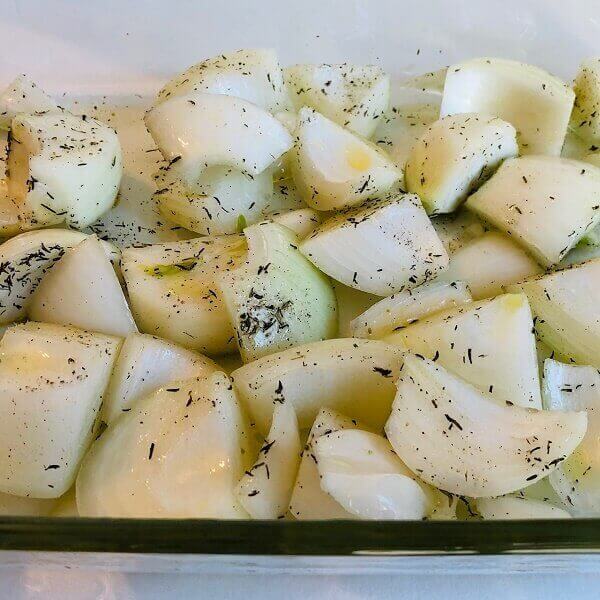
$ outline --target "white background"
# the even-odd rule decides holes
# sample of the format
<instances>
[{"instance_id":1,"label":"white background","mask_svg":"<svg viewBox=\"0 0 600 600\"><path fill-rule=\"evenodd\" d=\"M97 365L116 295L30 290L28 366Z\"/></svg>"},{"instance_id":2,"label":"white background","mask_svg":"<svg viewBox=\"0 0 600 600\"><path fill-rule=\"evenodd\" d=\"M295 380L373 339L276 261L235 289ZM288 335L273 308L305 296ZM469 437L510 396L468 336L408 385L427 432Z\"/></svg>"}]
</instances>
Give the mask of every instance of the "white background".
<instances>
[{"instance_id":1,"label":"white background","mask_svg":"<svg viewBox=\"0 0 600 600\"><path fill-rule=\"evenodd\" d=\"M534 62L570 80L578 64L585 56L600 55L600 2L596 0L301 0L293 3L285 0L204 0L117 1L0 1L0 86L24 71L53 93L151 94L169 75L209 55L242 47L271 46L278 49L284 63L307 61L333 62L338 61L377 62L396 75L422 72L474 55L506 56ZM74 598L214 598L353 598L505 598L598 598L600 578L595 575L427 575L269 575L127 575L116 573L29 567L0 570L0 598L59 598L63 600Z\"/></svg>"}]
</instances>

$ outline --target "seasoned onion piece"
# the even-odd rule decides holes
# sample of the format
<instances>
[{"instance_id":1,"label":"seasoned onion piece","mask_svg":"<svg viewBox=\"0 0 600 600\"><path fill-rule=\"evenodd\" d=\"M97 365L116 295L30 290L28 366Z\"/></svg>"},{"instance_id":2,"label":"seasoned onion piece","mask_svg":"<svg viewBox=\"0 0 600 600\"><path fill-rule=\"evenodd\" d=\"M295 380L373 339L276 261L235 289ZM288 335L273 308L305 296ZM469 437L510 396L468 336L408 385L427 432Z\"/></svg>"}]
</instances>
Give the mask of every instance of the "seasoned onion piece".
<instances>
[{"instance_id":1,"label":"seasoned onion piece","mask_svg":"<svg viewBox=\"0 0 600 600\"><path fill-rule=\"evenodd\" d=\"M217 276L243 262L248 252L244 236L223 236L204 238L138 248L130 247L123 252L122 267L133 314L141 331L168 339L186 347L211 354L217 354L235 350L234 333L216 282Z\"/></svg>"},{"instance_id":2,"label":"seasoned onion piece","mask_svg":"<svg viewBox=\"0 0 600 600\"><path fill-rule=\"evenodd\" d=\"M527 295L532 311L535 316L535 330L540 339L565 357L581 364L588 364L600 369L600 310L598 302L600 295L600 259L594 259L562 270L529 279L519 284L508 286L510 291L523 293Z\"/></svg>"},{"instance_id":3,"label":"seasoned onion piece","mask_svg":"<svg viewBox=\"0 0 600 600\"><path fill-rule=\"evenodd\" d=\"M568 519L572 516L563 509L546 502L517 496L505 496L497 498L481 498L476 501L477 510L484 520L504 520L527 519Z\"/></svg>"},{"instance_id":4,"label":"seasoned onion piece","mask_svg":"<svg viewBox=\"0 0 600 600\"><path fill-rule=\"evenodd\" d=\"M58 262L43 278L32 297L28 316L33 320L72 326L109 335L123 337L138 331L115 271L102 245L95 235L87 238L71 249L67 250L65 254Z\"/></svg>"},{"instance_id":5,"label":"seasoned onion piece","mask_svg":"<svg viewBox=\"0 0 600 600\"><path fill-rule=\"evenodd\" d=\"M589 366L580 366L564 364L548 358L544 364L544 402L547 409L562 411L586 410L588 414L588 427L585 437L574 453L558 466L550 477L551 484L563 502L575 515L588 517L600 515L600 375L597 369Z\"/></svg>"},{"instance_id":6,"label":"seasoned onion piece","mask_svg":"<svg viewBox=\"0 0 600 600\"><path fill-rule=\"evenodd\" d=\"M321 217L320 213L310 208L301 208L294 210L281 211L273 212L267 216L275 222L291 230L295 233L300 241L312 233L317 226L321 223Z\"/></svg>"},{"instance_id":7,"label":"seasoned onion piece","mask_svg":"<svg viewBox=\"0 0 600 600\"><path fill-rule=\"evenodd\" d=\"M246 226L261 220L273 206L273 178L269 170L254 176L226 167L213 167L205 171L195 184L191 186L182 181L174 168L164 168L159 171L157 178L157 190L154 196L164 217L185 228L203 235L214 235L238 233Z\"/></svg>"},{"instance_id":8,"label":"seasoned onion piece","mask_svg":"<svg viewBox=\"0 0 600 600\"><path fill-rule=\"evenodd\" d=\"M242 452L247 443L245 424L229 379L225 374L216 372L209 377L174 382L136 403L130 412L123 415L101 435L89 451L83 463L76 482L77 505L81 516L92 517L184 518L243 518L247 516L237 499L235 487L245 468Z\"/></svg>"},{"instance_id":9,"label":"seasoned onion piece","mask_svg":"<svg viewBox=\"0 0 600 600\"><path fill-rule=\"evenodd\" d=\"M301 445L296 416L293 408L288 402L275 407L269 433L259 451L257 461L243 476L238 485L237 492L240 503L253 519L271 519L282 518L287 512L301 457Z\"/></svg>"},{"instance_id":10,"label":"seasoned onion piece","mask_svg":"<svg viewBox=\"0 0 600 600\"><path fill-rule=\"evenodd\" d=\"M301 344L334 337L337 331L337 304L330 281L311 264L298 250L298 240L291 230L272 222L263 222L244 229L244 233L248 246L247 260L236 268L217 274L216 279L219 291L234 329L240 354L245 362Z\"/></svg>"},{"instance_id":11,"label":"seasoned onion piece","mask_svg":"<svg viewBox=\"0 0 600 600\"><path fill-rule=\"evenodd\" d=\"M527 299L523 294L505 294L494 299L465 304L427 317L384 338L387 343L397 343L413 352L439 362L443 366L501 402L506 401L525 407L541 408L540 389L532 315Z\"/></svg>"},{"instance_id":12,"label":"seasoned onion piece","mask_svg":"<svg viewBox=\"0 0 600 600\"><path fill-rule=\"evenodd\" d=\"M505 161L494 176L467 200L466 206L484 220L510 235L525 247L527 251L543 265L549 267L559 262L571 248L600 222L600 168L585 162L556 157L540 156L527 156Z\"/></svg>"},{"instance_id":13,"label":"seasoned onion piece","mask_svg":"<svg viewBox=\"0 0 600 600\"><path fill-rule=\"evenodd\" d=\"M21 210L21 227L29 229L64 223L73 228L81 229L92 223L112 206L117 196L123 169L120 143L114 130L96 120L86 116L77 116L67 113L36 115L19 114L13 119L7 165L9 193Z\"/></svg>"},{"instance_id":14,"label":"seasoned onion piece","mask_svg":"<svg viewBox=\"0 0 600 600\"><path fill-rule=\"evenodd\" d=\"M398 457L386 439L379 435L365 431L347 429L324 434L312 441L312 448L320 478L321 488L336 500L345 510L361 519L375 519L390 520L423 519L434 509L433 493L428 493L429 486L419 484L414 475Z\"/></svg>"},{"instance_id":15,"label":"seasoned onion piece","mask_svg":"<svg viewBox=\"0 0 600 600\"><path fill-rule=\"evenodd\" d=\"M304 449L290 501L289 512L297 520L353 519L358 518L353 514L348 512L331 496L321 488L321 482L313 447L313 443L322 435L341 430L363 428L358 422L332 410L323 407L317 414L310 430Z\"/></svg>"},{"instance_id":16,"label":"seasoned onion piece","mask_svg":"<svg viewBox=\"0 0 600 600\"><path fill-rule=\"evenodd\" d=\"M446 281L454 281L461 280L466 283L475 300L495 296L501 294L504 286L521 281L525 278L542 273L542 269L528 254L508 237L498 232L490 231L467 243L451 255L448 269L441 274L440 278Z\"/></svg>"},{"instance_id":17,"label":"seasoned onion piece","mask_svg":"<svg viewBox=\"0 0 600 600\"><path fill-rule=\"evenodd\" d=\"M323 211L336 210L356 205L368 198L379 197L386 193L401 176L401 172L387 155L375 145L357 136L310 108L304 106L299 113L299 124L295 133L297 140L292 156L292 170L296 184L304 202L313 208Z\"/></svg>"},{"instance_id":18,"label":"seasoned onion piece","mask_svg":"<svg viewBox=\"0 0 600 600\"><path fill-rule=\"evenodd\" d=\"M168 99L148 111L145 117L145 123L165 159L170 163L170 167L179 174L188 185L194 185L205 170L215 166L229 167L254 176L262 172L292 146L292 138L284 126L268 112L245 100L231 96L194 92Z\"/></svg>"},{"instance_id":19,"label":"seasoned onion piece","mask_svg":"<svg viewBox=\"0 0 600 600\"><path fill-rule=\"evenodd\" d=\"M475 112L496 116L514 125L518 132L519 143L522 154L540 154L559 155L563 144L575 96L572 90L560 80L539 68L512 60L493 58L475 58L450 66L445 81L441 112L442 116L460 113Z\"/></svg>"},{"instance_id":20,"label":"seasoned onion piece","mask_svg":"<svg viewBox=\"0 0 600 600\"><path fill-rule=\"evenodd\" d=\"M101 417L105 423L110 424L124 412L129 412L136 402L169 382L197 377L205 377L220 369L213 361L200 354L154 336L134 333L125 339L114 367L110 382L105 395Z\"/></svg>"},{"instance_id":21,"label":"seasoned onion piece","mask_svg":"<svg viewBox=\"0 0 600 600\"><path fill-rule=\"evenodd\" d=\"M386 429L387 436L395 451L411 470L419 475L424 481L449 492L474 498L499 496L521 489L548 475L575 450L585 435L587 424L586 412L539 411L499 403L491 396L478 390L431 361L407 354L398 384L398 391Z\"/></svg>"},{"instance_id":22,"label":"seasoned onion piece","mask_svg":"<svg viewBox=\"0 0 600 600\"><path fill-rule=\"evenodd\" d=\"M0 342L0 471L2 475L0 491L35 498L56 498L64 494L73 484L81 461L92 440L94 425L120 344L117 338L86 332L78 329L48 324L30 322L8 328Z\"/></svg>"},{"instance_id":23,"label":"seasoned onion piece","mask_svg":"<svg viewBox=\"0 0 600 600\"><path fill-rule=\"evenodd\" d=\"M390 92L390 79L379 67L344 64L330 65L318 65L302 64L284 69L284 79L289 89L292 103L298 111L302 106L308 106L320 112L328 118L362 136L369 137L375 130L378 120L388 107Z\"/></svg>"},{"instance_id":24,"label":"seasoned onion piece","mask_svg":"<svg viewBox=\"0 0 600 600\"><path fill-rule=\"evenodd\" d=\"M62 109L32 80L27 75L23 74L14 79L0 95L0 129L9 129L13 118L19 113L38 114L60 112Z\"/></svg>"},{"instance_id":25,"label":"seasoned onion piece","mask_svg":"<svg viewBox=\"0 0 600 600\"><path fill-rule=\"evenodd\" d=\"M0 245L0 324L6 324L23 319L26 315L33 293L46 273L61 259L67 250L85 240L88 236L80 232L61 229L46 229L37 231L25 232L10 239ZM114 263L120 254L112 244L101 242L106 253Z\"/></svg>"},{"instance_id":26,"label":"seasoned onion piece","mask_svg":"<svg viewBox=\"0 0 600 600\"><path fill-rule=\"evenodd\" d=\"M574 82L575 100L571 121L571 126L576 134L591 144L600 143L600 58L593 58L582 62Z\"/></svg>"},{"instance_id":27,"label":"seasoned onion piece","mask_svg":"<svg viewBox=\"0 0 600 600\"><path fill-rule=\"evenodd\" d=\"M448 257L417 195L399 194L340 213L327 220L302 242L300 249L317 267L339 282L362 291L382 296L386 296L431 280L448 265Z\"/></svg>"},{"instance_id":28,"label":"seasoned onion piece","mask_svg":"<svg viewBox=\"0 0 600 600\"><path fill-rule=\"evenodd\" d=\"M190 67L169 81L158 93L156 104L174 97L194 92L204 92L238 97L257 105L268 111L273 112L285 109L288 105L287 95L284 84L282 71L275 51L270 49L244 49L210 58Z\"/></svg>"},{"instance_id":29,"label":"seasoned onion piece","mask_svg":"<svg viewBox=\"0 0 600 600\"><path fill-rule=\"evenodd\" d=\"M354 319L350 324L350 333L352 337L380 339L424 317L437 312L470 302L471 295L465 283L458 281L446 283L436 281L410 290L405 290L379 301Z\"/></svg>"},{"instance_id":30,"label":"seasoned onion piece","mask_svg":"<svg viewBox=\"0 0 600 600\"><path fill-rule=\"evenodd\" d=\"M401 366L403 353L400 348L379 341L344 338L307 344L259 359L243 366L232 373L234 384L241 400L248 410L259 431L266 435L275 405L284 401L292 404L296 411L300 428L308 428L322 407L343 411L351 417L361 419L369 426L380 429L387 418L395 391L394 382Z\"/></svg>"},{"instance_id":31,"label":"seasoned onion piece","mask_svg":"<svg viewBox=\"0 0 600 600\"><path fill-rule=\"evenodd\" d=\"M517 156L519 151L516 139L516 131L512 125L495 117L489 117L475 113L467 113L456 115L450 115L434 122L422 136L413 148L406 164L405 179L407 190L419 195L428 214L451 213L466 199L467 195L476 189L491 176L504 159Z\"/></svg>"}]
</instances>

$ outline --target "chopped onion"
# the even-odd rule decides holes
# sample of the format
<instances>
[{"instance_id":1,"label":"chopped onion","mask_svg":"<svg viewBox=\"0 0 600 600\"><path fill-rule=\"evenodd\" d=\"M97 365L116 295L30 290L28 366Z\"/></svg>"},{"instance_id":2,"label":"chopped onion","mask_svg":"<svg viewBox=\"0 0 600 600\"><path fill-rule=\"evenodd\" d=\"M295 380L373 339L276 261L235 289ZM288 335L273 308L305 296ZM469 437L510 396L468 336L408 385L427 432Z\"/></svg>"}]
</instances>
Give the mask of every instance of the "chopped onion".
<instances>
[{"instance_id":1,"label":"chopped onion","mask_svg":"<svg viewBox=\"0 0 600 600\"><path fill-rule=\"evenodd\" d=\"M472 297L465 283L458 281L454 281L447 283L435 281L415 288L411 290L405 290L379 301L354 319L350 324L350 332L352 337L381 339L395 331L434 313L470 302Z\"/></svg>"},{"instance_id":2,"label":"chopped onion","mask_svg":"<svg viewBox=\"0 0 600 600\"><path fill-rule=\"evenodd\" d=\"M519 143L522 154L541 154L560 155L575 96L571 88L557 78L537 67L511 60L495 58L475 58L450 66L445 81L441 113L445 116L459 113L476 112L496 116L513 124L519 133Z\"/></svg>"},{"instance_id":3,"label":"chopped onion","mask_svg":"<svg viewBox=\"0 0 600 600\"><path fill-rule=\"evenodd\" d=\"M294 408L301 428L308 428L322 407L342 411L351 417L363 420L368 426L381 429L388 415L395 392L395 380L399 375L403 353L399 347L372 340L363 340L344 338L307 344L265 357L245 365L232 373L235 387L260 432L266 435L274 407L277 403L290 402Z\"/></svg>"},{"instance_id":4,"label":"chopped onion","mask_svg":"<svg viewBox=\"0 0 600 600\"><path fill-rule=\"evenodd\" d=\"M387 343L397 343L413 352L434 360L479 389L501 402L507 401L522 407L541 408L541 400L533 321L527 298L522 294L505 294L494 299L465 304L427 317L384 338Z\"/></svg>"},{"instance_id":5,"label":"chopped onion","mask_svg":"<svg viewBox=\"0 0 600 600\"><path fill-rule=\"evenodd\" d=\"M431 361L407 354L398 386L398 391L386 429L387 436L395 451L411 470L428 483L448 492L475 498L499 496L521 489L548 475L575 450L585 435L587 424L586 412L542 411L498 403L493 397L478 390Z\"/></svg>"},{"instance_id":6,"label":"chopped onion","mask_svg":"<svg viewBox=\"0 0 600 600\"><path fill-rule=\"evenodd\" d=\"M370 202L358 208L340 213L326 221L301 243L301 251L320 269L341 283L372 294L386 296L431 280L448 265L448 257L417 195L398 194L380 201Z\"/></svg>"},{"instance_id":7,"label":"chopped onion","mask_svg":"<svg viewBox=\"0 0 600 600\"><path fill-rule=\"evenodd\" d=\"M594 367L564 364L548 358L544 365L544 402L547 409L562 411L586 410L588 414L588 427L585 437L574 453L569 456L550 476L550 482L565 505L577 516L597 516L600 512L600 375Z\"/></svg>"},{"instance_id":8,"label":"chopped onion","mask_svg":"<svg viewBox=\"0 0 600 600\"><path fill-rule=\"evenodd\" d=\"M484 220L510 235L521 244L543 265L548 267L558 263L571 248L600 222L600 168L584 162L556 157L540 156L528 156L505 161L494 176L467 200L466 206Z\"/></svg>"}]
</instances>

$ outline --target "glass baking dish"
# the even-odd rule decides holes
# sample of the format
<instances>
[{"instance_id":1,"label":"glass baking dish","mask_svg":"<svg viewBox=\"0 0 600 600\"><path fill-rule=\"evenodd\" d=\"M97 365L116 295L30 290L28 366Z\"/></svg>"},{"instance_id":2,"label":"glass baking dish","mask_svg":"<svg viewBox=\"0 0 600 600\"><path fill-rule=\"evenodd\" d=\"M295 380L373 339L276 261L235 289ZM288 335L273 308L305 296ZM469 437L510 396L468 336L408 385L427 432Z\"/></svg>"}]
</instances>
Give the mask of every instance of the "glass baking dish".
<instances>
[{"instance_id":1,"label":"glass baking dish","mask_svg":"<svg viewBox=\"0 0 600 600\"><path fill-rule=\"evenodd\" d=\"M600 54L600 6L596 0L504 0L501 4L496 0L419 0L306 0L296 3L268 0L250 5L243 0L215 2L112 1L72 4L68 0L11 2L0 0L0 37L10 51L0 54L0 85L6 85L17 73L26 72L51 93L85 97L104 104L120 104L136 95L140 106L169 76L205 56L236 48L264 46L277 48L283 62L355 62L380 64L395 77L426 72L470 56L504 56L534 63L570 80L582 58ZM54 565L70 563L154 570L175 570L240 566L244 569L308 568L409 570L414 568L473 569L474 560L456 562L458 555L520 555L506 563L484 563L489 570L558 569L597 569L600 562L592 556L600 551L600 519L555 521L467 522L285 522L190 520L137 520L0 517L0 562L4 567L42 560ZM431 557L443 557L442 567L432 567Z\"/></svg>"}]
</instances>

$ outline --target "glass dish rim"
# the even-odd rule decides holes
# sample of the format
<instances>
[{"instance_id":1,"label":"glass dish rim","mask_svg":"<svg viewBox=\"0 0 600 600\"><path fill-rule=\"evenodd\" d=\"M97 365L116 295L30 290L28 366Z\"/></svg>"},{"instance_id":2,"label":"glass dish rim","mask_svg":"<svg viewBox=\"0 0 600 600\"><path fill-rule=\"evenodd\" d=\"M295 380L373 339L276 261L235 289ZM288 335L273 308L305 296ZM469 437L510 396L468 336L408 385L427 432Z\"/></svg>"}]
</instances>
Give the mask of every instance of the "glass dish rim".
<instances>
[{"instance_id":1,"label":"glass dish rim","mask_svg":"<svg viewBox=\"0 0 600 600\"><path fill-rule=\"evenodd\" d=\"M587 519L498 521L272 521L188 519L123 519L66 517L0 517L0 551L16 551L213 555L309 556L494 554L513 553L529 554L550 553L600 553L600 518Z\"/></svg>"}]
</instances>

